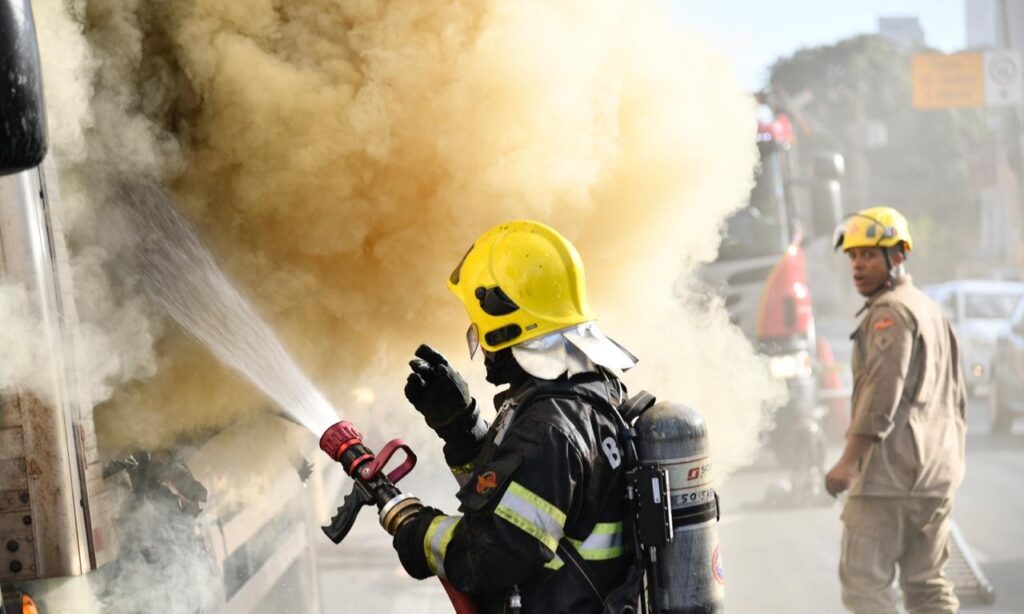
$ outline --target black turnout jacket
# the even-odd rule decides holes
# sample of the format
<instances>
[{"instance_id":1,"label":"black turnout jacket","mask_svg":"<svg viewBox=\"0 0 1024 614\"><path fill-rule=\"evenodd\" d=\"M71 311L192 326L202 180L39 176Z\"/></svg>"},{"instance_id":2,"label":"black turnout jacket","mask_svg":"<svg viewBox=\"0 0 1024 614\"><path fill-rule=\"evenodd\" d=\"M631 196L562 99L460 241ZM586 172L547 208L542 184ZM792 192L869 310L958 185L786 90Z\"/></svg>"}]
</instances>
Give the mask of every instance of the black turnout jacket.
<instances>
[{"instance_id":1,"label":"black turnout jacket","mask_svg":"<svg viewBox=\"0 0 1024 614\"><path fill-rule=\"evenodd\" d=\"M513 592L519 592L523 613L600 612L603 595L623 582L632 558L632 544L623 524L626 513L624 459L615 410L627 397L620 380L607 373L588 373L552 382L534 378L495 399L498 413L486 436L469 455L446 449L446 457L462 487L458 494L461 515L438 515L431 520L423 539L423 550L430 572L446 579L457 589L474 597L482 612L507 612ZM574 567L584 566L587 578ZM471 463L459 464L464 458L474 458Z\"/></svg>"}]
</instances>

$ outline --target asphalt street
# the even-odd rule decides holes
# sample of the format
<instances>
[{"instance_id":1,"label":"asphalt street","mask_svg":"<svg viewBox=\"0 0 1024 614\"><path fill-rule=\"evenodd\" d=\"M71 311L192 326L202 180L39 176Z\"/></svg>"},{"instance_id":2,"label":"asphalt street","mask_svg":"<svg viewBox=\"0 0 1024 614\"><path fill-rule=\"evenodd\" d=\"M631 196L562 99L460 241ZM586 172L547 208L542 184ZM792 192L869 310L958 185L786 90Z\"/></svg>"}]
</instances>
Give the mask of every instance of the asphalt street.
<instances>
[{"instance_id":1,"label":"asphalt street","mask_svg":"<svg viewBox=\"0 0 1024 614\"><path fill-rule=\"evenodd\" d=\"M721 487L723 514L720 531L727 574L727 610L735 612L808 613L842 612L837 575L839 552L841 502L824 502L820 505L792 506L765 504L765 493L786 475L768 462L739 472ZM1008 437L993 437L988 431L984 400L971 402L967 448L968 474L957 496L954 517L983 573L995 589L996 603L988 607L970 599L972 592L964 591L962 612L999 614L1024 611L1024 512L1024 495L1020 488L1024 457L1024 432L1019 427ZM839 457L839 447L833 449L832 459Z\"/></svg>"}]
</instances>

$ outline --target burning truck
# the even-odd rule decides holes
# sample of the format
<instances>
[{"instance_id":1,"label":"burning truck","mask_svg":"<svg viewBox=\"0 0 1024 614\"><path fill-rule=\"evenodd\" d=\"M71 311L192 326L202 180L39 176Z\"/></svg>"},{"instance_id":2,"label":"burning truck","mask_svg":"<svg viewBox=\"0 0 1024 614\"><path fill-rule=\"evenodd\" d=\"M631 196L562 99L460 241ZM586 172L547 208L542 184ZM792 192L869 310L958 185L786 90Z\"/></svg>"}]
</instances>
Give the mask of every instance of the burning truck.
<instances>
[{"instance_id":1,"label":"burning truck","mask_svg":"<svg viewBox=\"0 0 1024 614\"><path fill-rule=\"evenodd\" d=\"M332 398L347 396L382 428L394 426L386 376L403 343L465 326L440 285L469 234L499 218L536 217L566 228L597 263L609 319L620 317L645 352L651 389L706 409L724 474L756 450L759 421L748 416L777 401L780 388L721 311L679 304L672 283L715 252L721 220L739 204L757 154L744 125L753 108L719 57L672 29L660 5L477 2L361 3L138 2L36 0L52 132L47 155L37 61L21 56L15 87L21 107L6 107L3 203L4 292L15 286L35 337L6 349L45 349L31 386L5 386L18 410L3 410L0 513L6 550L0 580L13 605L25 593L52 611L306 611L315 607L308 517L331 488L314 478L302 489L297 450L313 447L291 423L271 415L255 389L281 370L250 375L205 340L223 334L266 356L265 331L226 329L248 319L218 317L185 323L212 287L225 288L167 207L121 226L97 192L107 170L172 188L183 219L193 222L285 337ZM118 301L143 294L165 301L142 321L158 329L173 317L189 335L130 326ZM28 2L4 0L6 58L26 50ZM160 359L116 370L98 398L86 346L92 359L128 359L142 346ZM81 283L122 265L131 265L125 282L146 286L140 294ZM104 230L143 245L135 262L98 237ZM118 338L106 346L87 343L94 325ZM43 566L40 543L60 552L64 564ZM158 242L148 235L157 219L177 230ZM159 277L164 265L184 266L195 275ZM58 532L46 518L55 509L65 519ZM232 383L218 361L247 376ZM264 390L282 409L295 406ZM646 248L609 250L612 243Z\"/></svg>"},{"instance_id":2,"label":"burning truck","mask_svg":"<svg viewBox=\"0 0 1024 614\"><path fill-rule=\"evenodd\" d=\"M75 346L79 332L67 247L56 210L61 199L56 169L47 153L46 118L32 10L28 0L0 1L0 91L5 92L0 102L0 275L7 289L21 289L22 314L32 316L40 357L32 389L6 390L0 396L0 583L5 614L108 611L227 612L314 612L319 610L312 544L319 475L308 490L309 467L292 445L267 446L260 455L261 483L244 497L225 496L223 485L245 482L233 460L249 453L254 429L274 434L284 443L293 424L274 417L189 436L167 449L106 451L94 425L93 409L80 384Z\"/></svg>"}]
</instances>

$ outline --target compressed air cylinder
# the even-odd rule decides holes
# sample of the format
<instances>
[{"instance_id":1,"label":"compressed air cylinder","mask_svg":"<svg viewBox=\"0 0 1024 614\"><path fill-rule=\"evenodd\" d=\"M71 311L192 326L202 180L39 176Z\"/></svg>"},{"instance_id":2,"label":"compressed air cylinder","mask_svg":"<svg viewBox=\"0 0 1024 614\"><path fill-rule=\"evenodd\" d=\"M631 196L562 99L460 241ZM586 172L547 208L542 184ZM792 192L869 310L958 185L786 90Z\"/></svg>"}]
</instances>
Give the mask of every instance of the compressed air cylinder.
<instances>
[{"instance_id":1,"label":"compressed air cylinder","mask_svg":"<svg viewBox=\"0 0 1024 614\"><path fill-rule=\"evenodd\" d=\"M659 402L641 416L636 423L638 456L642 465L658 467L666 472L671 510L671 541L656 548L656 556L649 571L655 578L650 596L653 612L679 614L715 613L724 611L724 575L718 539L718 504L713 482L706 425L700 413L686 406L669 402Z\"/></svg>"}]
</instances>

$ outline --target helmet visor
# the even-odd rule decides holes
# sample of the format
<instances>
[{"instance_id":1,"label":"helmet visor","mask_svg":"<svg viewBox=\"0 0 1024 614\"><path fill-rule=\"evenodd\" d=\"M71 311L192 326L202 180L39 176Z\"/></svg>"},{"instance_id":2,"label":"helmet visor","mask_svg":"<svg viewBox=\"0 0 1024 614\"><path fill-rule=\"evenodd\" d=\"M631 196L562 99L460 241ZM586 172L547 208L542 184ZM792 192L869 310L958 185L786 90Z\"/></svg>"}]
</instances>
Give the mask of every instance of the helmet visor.
<instances>
[{"instance_id":1,"label":"helmet visor","mask_svg":"<svg viewBox=\"0 0 1024 614\"><path fill-rule=\"evenodd\" d=\"M841 248L846 249L850 247L880 246L884 240L896 238L895 228L885 226L875 219L862 214L853 214L837 227L833 235L833 245L836 250Z\"/></svg>"},{"instance_id":2,"label":"helmet visor","mask_svg":"<svg viewBox=\"0 0 1024 614\"><path fill-rule=\"evenodd\" d=\"M478 329L475 323L470 325L466 333L466 340L469 351L470 359L473 360L480 347Z\"/></svg>"},{"instance_id":3,"label":"helmet visor","mask_svg":"<svg viewBox=\"0 0 1024 614\"><path fill-rule=\"evenodd\" d=\"M836 227L833 233L832 242L834 250L839 250L842 246L846 232L847 223L843 222Z\"/></svg>"}]
</instances>

